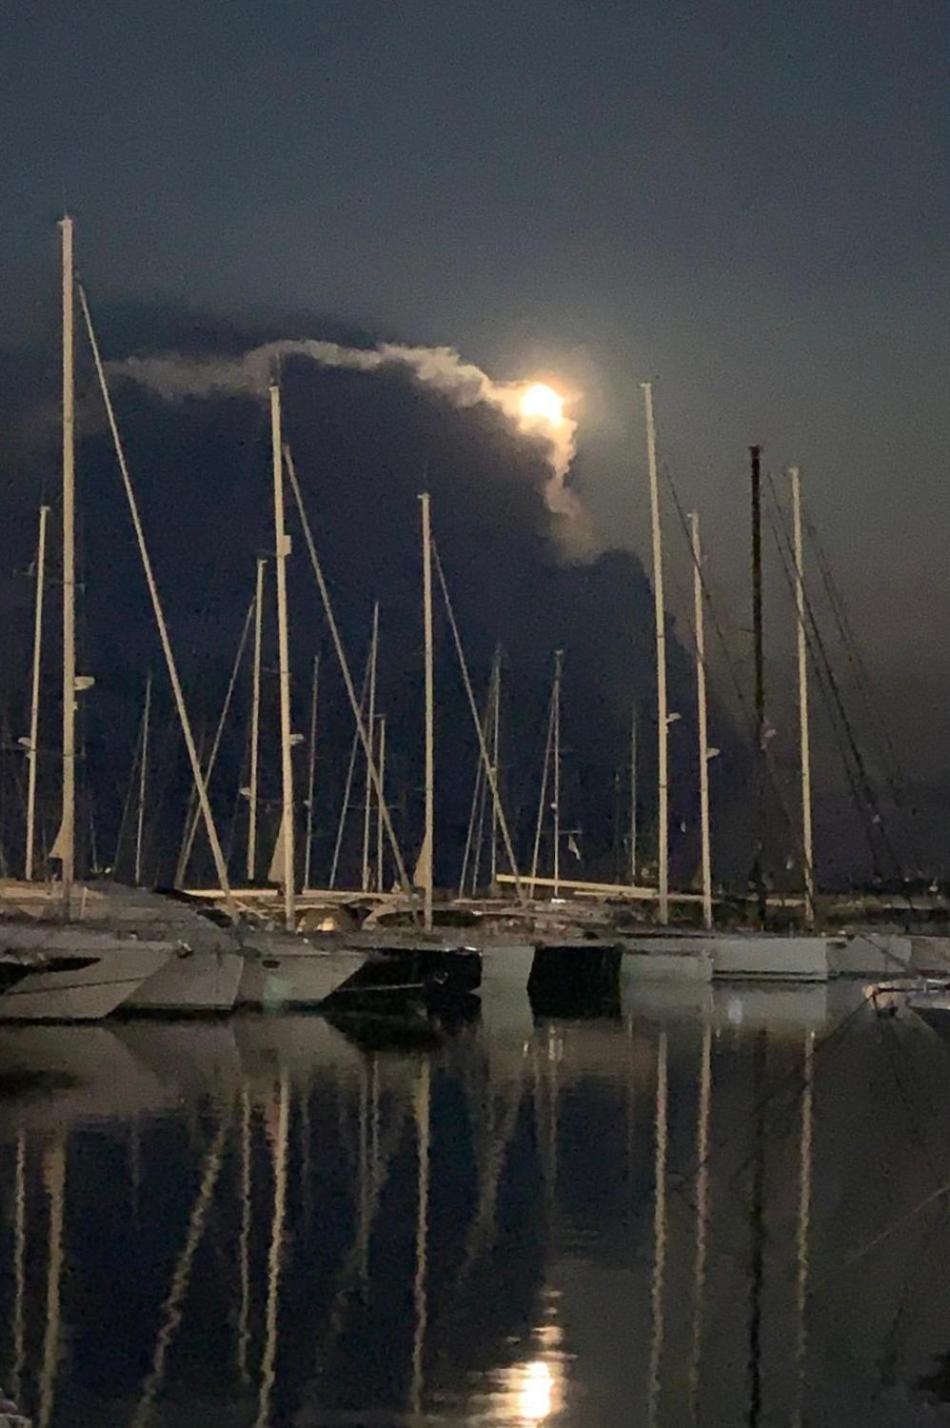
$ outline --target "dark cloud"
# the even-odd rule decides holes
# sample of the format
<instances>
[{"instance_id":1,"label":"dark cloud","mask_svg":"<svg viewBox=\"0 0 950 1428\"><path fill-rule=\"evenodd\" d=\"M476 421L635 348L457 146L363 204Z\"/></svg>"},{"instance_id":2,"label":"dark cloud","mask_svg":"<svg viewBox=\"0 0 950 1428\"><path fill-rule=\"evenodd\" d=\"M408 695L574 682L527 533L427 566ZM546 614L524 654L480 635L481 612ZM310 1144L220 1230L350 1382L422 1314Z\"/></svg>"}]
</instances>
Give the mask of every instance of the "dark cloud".
<instances>
[{"instance_id":1,"label":"dark cloud","mask_svg":"<svg viewBox=\"0 0 950 1428\"><path fill-rule=\"evenodd\" d=\"M397 367L369 373L323 368L292 358L281 373L285 428L354 669L364 658L373 599L382 601L380 707L390 717L390 786L408 851L417 841L421 803L421 632L418 492L431 491L435 532L480 699L495 645L505 653L504 757L506 793L523 848L530 843L554 650L565 649L565 823L579 829L585 872L614 873L615 773L626 766L632 699L641 708L644 806L651 803L653 663L650 588L634 556L615 551L585 564L565 563L545 494L548 454L487 405L459 409ZM273 545L269 418L264 401L243 396L166 403L131 381L116 381L113 395L196 725L211 727L253 588L255 559ZM115 823L131 752L145 668L160 666L152 620L111 448L83 367L85 435L80 446L83 666L98 682L84 702L90 774L96 773L104 839ZM290 568L296 728L306 727L310 664L318 649L324 657L316 867L323 874L352 728L289 495L295 546ZM464 832L477 752L445 615L437 614L441 879L452 881ZM241 350L277 331L184 311L126 306L100 314L100 344L110 361L150 350L150 327L174 350L202 353ZM247 679L243 679L216 783L223 822L234 801L246 737ZM265 781L276 799L274 658L268 651ZM26 553L37 483L27 461L17 476L20 538ZM692 700L688 658L672 643L673 694L689 725ZM679 838L687 864L692 856L692 783L684 776L678 798L691 833ZM185 772L167 735L166 777L181 794ZM171 798L160 841L169 849L178 813ZM306 330L324 336L344 329L311 320ZM55 458L55 429L46 431L47 459ZM268 608L267 649L273 648L273 618ZM40 429L28 414L22 430Z\"/></svg>"}]
</instances>

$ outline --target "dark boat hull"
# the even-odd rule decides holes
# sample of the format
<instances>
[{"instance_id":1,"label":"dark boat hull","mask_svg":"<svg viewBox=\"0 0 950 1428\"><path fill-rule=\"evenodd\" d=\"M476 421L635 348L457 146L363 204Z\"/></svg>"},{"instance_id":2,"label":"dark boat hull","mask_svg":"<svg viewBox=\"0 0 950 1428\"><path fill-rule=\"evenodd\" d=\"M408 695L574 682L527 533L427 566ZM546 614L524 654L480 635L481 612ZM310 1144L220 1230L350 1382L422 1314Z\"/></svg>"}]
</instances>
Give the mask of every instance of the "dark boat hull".
<instances>
[{"instance_id":1,"label":"dark boat hull","mask_svg":"<svg viewBox=\"0 0 950 1428\"><path fill-rule=\"evenodd\" d=\"M481 983L481 960L479 954L471 949L427 947L410 948L381 946L326 1002L327 1009L337 1013L344 1011L371 1013L407 1009L423 1008L429 1013L449 1010L455 1006L464 1006L477 996Z\"/></svg>"}]
</instances>

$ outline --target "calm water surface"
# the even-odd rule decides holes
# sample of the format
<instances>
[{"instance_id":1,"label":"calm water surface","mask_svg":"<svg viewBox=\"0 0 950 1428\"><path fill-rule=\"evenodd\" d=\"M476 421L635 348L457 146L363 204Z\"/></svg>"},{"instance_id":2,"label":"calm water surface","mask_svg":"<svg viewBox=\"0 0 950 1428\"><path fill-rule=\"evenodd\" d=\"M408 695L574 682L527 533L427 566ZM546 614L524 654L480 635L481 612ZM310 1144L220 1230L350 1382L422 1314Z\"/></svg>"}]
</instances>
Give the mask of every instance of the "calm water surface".
<instances>
[{"instance_id":1,"label":"calm water surface","mask_svg":"<svg viewBox=\"0 0 950 1428\"><path fill-rule=\"evenodd\" d=\"M692 1004L648 988L632 1013L613 1019L533 1022L525 1008L487 1005L481 1021L430 1047L365 1047L316 1017L248 1018L221 1025L133 1023L106 1028L0 1028L0 1376L42 1428L263 1428L267 1425L451 1425L920 1424L946 1421L940 1395L950 1396L950 1149L950 1050L915 1018L878 1021L835 988L690 994Z\"/></svg>"}]
</instances>

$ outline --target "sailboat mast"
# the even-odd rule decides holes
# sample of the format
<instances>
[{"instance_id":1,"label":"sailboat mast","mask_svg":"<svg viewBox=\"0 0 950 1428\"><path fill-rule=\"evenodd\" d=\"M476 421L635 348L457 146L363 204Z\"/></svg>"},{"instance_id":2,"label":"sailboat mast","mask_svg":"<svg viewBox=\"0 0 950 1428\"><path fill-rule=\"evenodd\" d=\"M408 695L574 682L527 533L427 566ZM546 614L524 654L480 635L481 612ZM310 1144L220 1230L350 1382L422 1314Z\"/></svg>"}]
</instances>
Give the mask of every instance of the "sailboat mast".
<instances>
[{"instance_id":1,"label":"sailboat mast","mask_svg":"<svg viewBox=\"0 0 950 1428\"><path fill-rule=\"evenodd\" d=\"M634 699L631 714L630 771L630 880L632 888L637 882L637 845L638 833L637 798L638 794L637 783L637 769L638 759L637 738L638 734L637 723L637 707Z\"/></svg>"},{"instance_id":2,"label":"sailboat mast","mask_svg":"<svg viewBox=\"0 0 950 1428\"><path fill-rule=\"evenodd\" d=\"M62 866L62 885L64 914L69 915L71 890L75 875L75 711L76 677L75 622L75 414L74 391L74 280L73 219L65 214L60 224L62 244L62 468L63 656L62 816L58 842Z\"/></svg>"},{"instance_id":3,"label":"sailboat mast","mask_svg":"<svg viewBox=\"0 0 950 1428\"><path fill-rule=\"evenodd\" d=\"M656 444L652 383L641 383L644 399L647 440L651 515L653 579L655 615L657 707L658 857L658 916L661 923L667 923L669 914L668 865L669 842L668 733L666 643L662 548Z\"/></svg>"},{"instance_id":4,"label":"sailboat mast","mask_svg":"<svg viewBox=\"0 0 950 1428\"><path fill-rule=\"evenodd\" d=\"M801 772L803 869L805 893L805 920L810 925L815 921L815 892L813 856L809 705L804 586L804 561L800 470L794 466L789 468L792 492L798 656L798 676Z\"/></svg>"},{"instance_id":5,"label":"sailboat mast","mask_svg":"<svg viewBox=\"0 0 950 1428\"><path fill-rule=\"evenodd\" d=\"M702 894L703 923L707 929L713 926L712 902L710 834L709 781L709 764L705 654L704 612L700 520L697 511L690 515L690 524L693 567L695 640L697 694L697 719L699 752Z\"/></svg>"},{"instance_id":6,"label":"sailboat mast","mask_svg":"<svg viewBox=\"0 0 950 1428\"><path fill-rule=\"evenodd\" d=\"M560 799L561 777L561 687L563 650L559 649L555 653L554 715L553 742L553 879L553 897L559 897L560 857Z\"/></svg>"},{"instance_id":7,"label":"sailboat mast","mask_svg":"<svg viewBox=\"0 0 950 1428\"><path fill-rule=\"evenodd\" d=\"M250 742L249 801L246 865L248 882L253 882L256 874L257 814L258 808L259 742L260 716L262 625L263 607L263 581L266 562L265 558L258 558L256 568L251 721Z\"/></svg>"},{"instance_id":8,"label":"sailboat mast","mask_svg":"<svg viewBox=\"0 0 950 1428\"><path fill-rule=\"evenodd\" d=\"M313 829L313 811L315 776L317 720L317 709L319 689L319 677L320 657L318 653L314 658L312 675L308 767L306 838L303 883L305 889L310 886L310 879Z\"/></svg>"},{"instance_id":9,"label":"sailboat mast","mask_svg":"<svg viewBox=\"0 0 950 1428\"><path fill-rule=\"evenodd\" d=\"M149 732L152 685L152 675L150 670L147 675L142 728L142 750L141 754L137 819L134 881L136 886L141 886L142 856L144 815L147 781Z\"/></svg>"},{"instance_id":10,"label":"sailboat mast","mask_svg":"<svg viewBox=\"0 0 950 1428\"><path fill-rule=\"evenodd\" d=\"M35 814L38 744L38 731L45 566L46 531L49 507L42 505L39 510L39 521L36 563L36 584L30 720L28 751L28 783L25 867L24 876L27 881L31 881L33 876L35 833Z\"/></svg>"},{"instance_id":11,"label":"sailboat mast","mask_svg":"<svg viewBox=\"0 0 950 1428\"><path fill-rule=\"evenodd\" d=\"M378 721L377 748L377 761L379 773L380 796L377 802L377 828L376 873L377 891L381 893L385 891L384 868L384 825L382 813L383 800L385 796L386 730L386 716L379 716Z\"/></svg>"},{"instance_id":12,"label":"sailboat mast","mask_svg":"<svg viewBox=\"0 0 950 1428\"><path fill-rule=\"evenodd\" d=\"M499 646L495 652L493 690L492 725L492 774L493 792L498 790L500 737L501 667L501 651ZM490 886L493 896L497 891L498 798L493 796L491 815L491 873Z\"/></svg>"},{"instance_id":13,"label":"sailboat mast","mask_svg":"<svg viewBox=\"0 0 950 1428\"><path fill-rule=\"evenodd\" d=\"M369 739L369 756L366 761L362 866L362 892L368 891L370 883L370 842L372 783L372 767L373 739L375 728L376 681L377 671L379 623L379 601L374 602L371 643L369 697L367 724Z\"/></svg>"},{"instance_id":14,"label":"sailboat mast","mask_svg":"<svg viewBox=\"0 0 950 1428\"><path fill-rule=\"evenodd\" d=\"M420 494L423 554L423 606L425 653L425 821L423 847L426 853L423 866L424 884L424 928L431 931L433 919L434 837L434 691L433 668L432 578L430 496L427 492Z\"/></svg>"},{"instance_id":15,"label":"sailboat mast","mask_svg":"<svg viewBox=\"0 0 950 1428\"><path fill-rule=\"evenodd\" d=\"M281 828L283 859L282 874L285 922L288 930L293 930L295 922L293 791L293 775L291 751L289 640L286 583L286 561L290 547L289 537L285 534L280 394L279 386L271 384L270 397L275 526L278 621L278 647L282 789L282 819Z\"/></svg>"},{"instance_id":16,"label":"sailboat mast","mask_svg":"<svg viewBox=\"0 0 950 1428\"><path fill-rule=\"evenodd\" d=\"M756 744L756 842L752 874L753 884L756 890L759 926L765 927L766 917L766 893L763 861L765 837L765 707L762 573L760 445L751 445L749 449L751 484L753 631L755 684L754 695Z\"/></svg>"}]
</instances>

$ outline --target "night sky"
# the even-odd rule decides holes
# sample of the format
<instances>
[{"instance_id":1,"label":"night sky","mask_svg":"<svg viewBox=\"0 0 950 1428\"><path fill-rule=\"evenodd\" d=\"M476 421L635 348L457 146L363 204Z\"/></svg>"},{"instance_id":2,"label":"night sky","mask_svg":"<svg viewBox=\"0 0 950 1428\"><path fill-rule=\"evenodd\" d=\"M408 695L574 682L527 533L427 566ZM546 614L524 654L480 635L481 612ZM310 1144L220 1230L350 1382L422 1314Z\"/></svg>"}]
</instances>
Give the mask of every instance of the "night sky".
<instances>
[{"instance_id":1,"label":"night sky","mask_svg":"<svg viewBox=\"0 0 950 1428\"><path fill-rule=\"evenodd\" d=\"M662 451L688 505L703 511L710 578L741 653L748 640L746 444L760 440L772 470L795 460L910 775L950 785L946 453L950 203L948 180L950 26L945 3L684 4L681 0L464 6L408 0L398 5L205 0L200 6L0 1L3 220L0 226L0 310L7 349L56 342L56 219L65 201L77 218L82 272L101 300L154 298L230 314L316 313L413 344L448 343L501 379L544 375L581 394L576 482L605 542L647 551L643 434L637 381L654 377ZM772 569L770 666L776 722L790 735L791 625L779 573ZM682 609L688 569L673 550L670 604Z\"/></svg>"}]
</instances>

